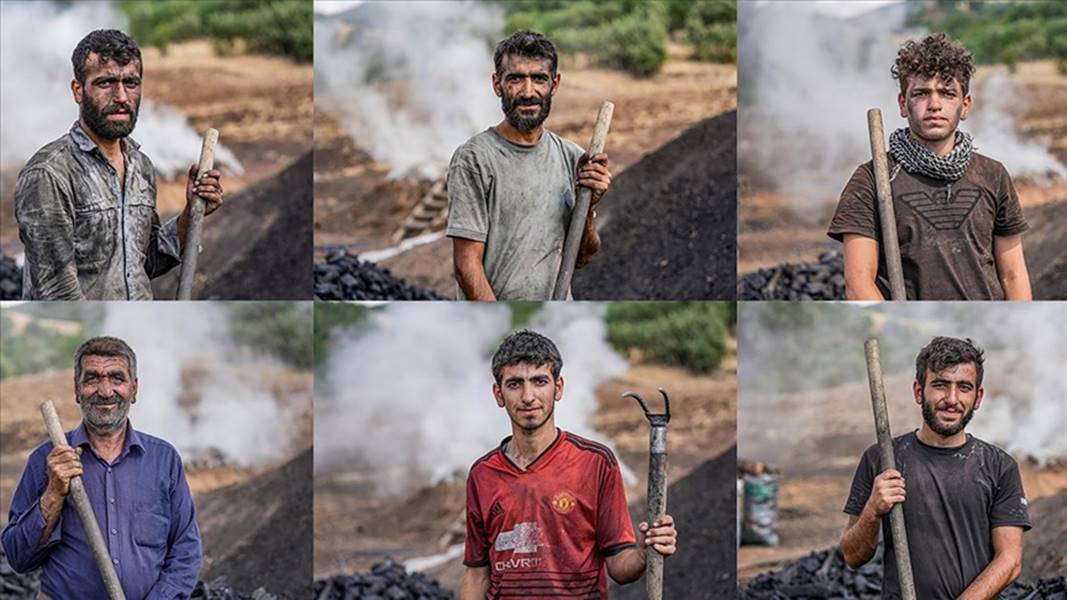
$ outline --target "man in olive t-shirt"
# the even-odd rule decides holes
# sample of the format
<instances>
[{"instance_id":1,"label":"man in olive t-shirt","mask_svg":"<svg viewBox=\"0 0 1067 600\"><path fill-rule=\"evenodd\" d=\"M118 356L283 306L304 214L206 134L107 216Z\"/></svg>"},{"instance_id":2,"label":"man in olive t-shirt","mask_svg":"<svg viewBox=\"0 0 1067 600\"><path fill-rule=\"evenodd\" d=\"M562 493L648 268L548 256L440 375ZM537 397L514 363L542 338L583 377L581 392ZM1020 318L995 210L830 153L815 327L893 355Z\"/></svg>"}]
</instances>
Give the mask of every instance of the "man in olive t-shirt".
<instances>
[{"instance_id":1,"label":"man in olive t-shirt","mask_svg":"<svg viewBox=\"0 0 1067 600\"><path fill-rule=\"evenodd\" d=\"M1031 300L1031 290L1023 253L1021 234L1028 228L1009 174L999 162L975 152L970 134L956 130L970 110L969 80L974 71L971 55L946 34L933 34L919 42L907 41L901 49L892 72L902 85L898 100L901 116L908 119L908 127L897 130L890 137L888 154L891 188L907 299L932 300ZM879 249L883 243L871 161L858 167L843 191L827 234L844 244L846 292L849 299L880 300L890 297L885 259Z\"/></svg>"},{"instance_id":2,"label":"man in olive t-shirt","mask_svg":"<svg viewBox=\"0 0 1067 600\"><path fill-rule=\"evenodd\" d=\"M855 569L870 560L877 548L879 528L884 536L884 550L882 599L900 599L900 586L888 514L893 505L902 504L916 594L921 600L991 599L1010 584L1021 572L1023 531L1032 528L1017 462L1004 451L963 431L982 402L983 353L971 341L937 336L918 355L913 393L924 417L920 429L893 439L896 469L882 469L878 445L866 449L857 468L844 510L850 517L840 544L846 562Z\"/></svg>"},{"instance_id":3,"label":"man in olive t-shirt","mask_svg":"<svg viewBox=\"0 0 1067 600\"><path fill-rule=\"evenodd\" d=\"M590 157L578 146L543 128L560 81L556 50L547 37L528 31L519 31L499 43L494 54L496 72L492 76L493 89L501 99L505 120L470 139L453 154L448 173L449 216L446 234L452 239L454 270L460 300L550 300L561 262L563 245L576 194L575 185L593 189L592 206L598 203L611 182L605 153ZM586 220L576 266L583 266L601 245L594 221L597 211L591 210Z\"/></svg>"}]
</instances>

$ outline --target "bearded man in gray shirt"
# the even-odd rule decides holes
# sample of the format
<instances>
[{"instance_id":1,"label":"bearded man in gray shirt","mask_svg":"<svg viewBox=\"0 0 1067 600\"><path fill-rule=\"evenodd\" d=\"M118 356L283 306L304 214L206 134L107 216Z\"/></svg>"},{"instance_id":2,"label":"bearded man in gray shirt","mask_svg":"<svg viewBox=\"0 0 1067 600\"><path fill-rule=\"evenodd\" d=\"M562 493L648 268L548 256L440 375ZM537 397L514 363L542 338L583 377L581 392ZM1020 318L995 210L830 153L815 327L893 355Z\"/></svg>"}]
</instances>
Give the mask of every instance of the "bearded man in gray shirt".
<instances>
[{"instance_id":1,"label":"bearded man in gray shirt","mask_svg":"<svg viewBox=\"0 0 1067 600\"><path fill-rule=\"evenodd\" d=\"M224 201L218 170L198 174L195 163L190 169L186 189L186 207L181 215L162 226L156 210L156 182L153 164L129 136L135 127L141 100L143 68L140 49L134 40L118 30L94 30L79 42L71 57L75 75L70 87L81 114L68 133L40 149L19 173L15 193L15 212L26 257L23 281L23 298L33 300L129 300L152 299L150 279L165 273L181 262L181 243L187 232L191 205L196 195L205 202L205 215L214 212Z\"/></svg>"},{"instance_id":2,"label":"bearded man in gray shirt","mask_svg":"<svg viewBox=\"0 0 1067 600\"><path fill-rule=\"evenodd\" d=\"M563 244L578 185L593 189L592 206L599 202L612 181L606 153L590 157L577 145L542 127L560 84L557 53L553 44L541 34L520 30L498 44L494 53L495 71L491 78L494 91L501 100L505 120L468 140L453 154L448 173L449 214L447 234L453 241L454 270L460 300L550 300L561 261ZM582 267L601 246L595 223L596 211L591 210L585 223L577 265Z\"/></svg>"}]
</instances>

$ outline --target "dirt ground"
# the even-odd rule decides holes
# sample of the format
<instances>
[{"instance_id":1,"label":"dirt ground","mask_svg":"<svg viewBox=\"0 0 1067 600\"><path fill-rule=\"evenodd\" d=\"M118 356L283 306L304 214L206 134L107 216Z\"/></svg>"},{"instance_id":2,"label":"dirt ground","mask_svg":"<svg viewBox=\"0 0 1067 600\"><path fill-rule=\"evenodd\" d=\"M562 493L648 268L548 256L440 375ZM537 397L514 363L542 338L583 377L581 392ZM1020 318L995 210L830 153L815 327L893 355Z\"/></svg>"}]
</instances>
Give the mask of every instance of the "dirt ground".
<instances>
[{"instance_id":1,"label":"dirt ground","mask_svg":"<svg viewBox=\"0 0 1067 600\"><path fill-rule=\"evenodd\" d=\"M227 196L231 197L250 185L271 178L312 148L312 66L274 57L243 55L220 57L214 55L210 41L192 41L171 45L165 57L153 48L144 48L145 80L145 98L177 108L198 132L212 126L220 131L220 142L231 150L245 169L243 176L223 170L223 186ZM21 253L14 213L13 193L18 169L9 167L0 172L0 242L9 255ZM184 205L185 182L180 181L158 181L158 212L164 220L179 213ZM209 218L205 225L205 231L211 227Z\"/></svg>"},{"instance_id":2,"label":"dirt ground","mask_svg":"<svg viewBox=\"0 0 1067 600\"><path fill-rule=\"evenodd\" d=\"M789 197L747 176L740 176L739 181L739 245L738 274L742 275L784 262L814 261L822 253L839 245L826 236L825 231L837 202L837 196L828 197L816 205L801 208ZM1047 139L1051 153L1063 164L1067 162L1067 77L1058 73L1050 60L1021 64L1015 73L1007 75L1016 86L1018 102L1012 102L1009 109L1017 117L1017 126L1025 137ZM1063 232L1067 227L1067 181L1059 179L1016 177L1015 182L1020 201L1032 227L1042 227L1044 232L1032 230L1024 235L1028 265L1035 282L1047 271L1064 268L1055 264L1067 239ZM1058 286L1050 282L1039 290L1035 283L1035 296L1065 298L1067 293L1061 278ZM848 174L838 174L842 188ZM1056 235L1053 241L1045 240Z\"/></svg>"},{"instance_id":3,"label":"dirt ground","mask_svg":"<svg viewBox=\"0 0 1067 600\"><path fill-rule=\"evenodd\" d=\"M611 99L616 105L607 146L614 176L674 138L696 122L736 109L736 68L732 65L714 65L685 59L685 48L671 47L672 57L657 76L642 80L616 71L582 68L564 70L564 83L553 102L553 111L545 126L584 147L588 143L597 111L602 100ZM340 245L360 253L392 246L390 238L415 204L430 189L431 182L410 178L387 181L388 165L377 163L359 149L334 117L319 110L315 116L315 228L316 260L320 260L323 247ZM451 246L447 238L382 262L399 276L450 297L454 294L451 271ZM604 212L611 200L610 192L605 198Z\"/></svg>"},{"instance_id":4,"label":"dirt ground","mask_svg":"<svg viewBox=\"0 0 1067 600\"><path fill-rule=\"evenodd\" d=\"M388 554L400 560L443 553L451 546L463 544L465 487L463 479L421 489L402 501L387 501L371 495L373 472L351 472L315 478L315 579L365 570ZM706 462L731 450L735 442L736 361L733 355L711 376L697 376L680 369L635 363L627 374L602 384L597 390L599 405L592 422L601 439L612 442L622 462L632 468L639 481L625 490L632 506L643 503L647 481L648 425L634 401L620 398L623 391L636 390L656 409L659 405L658 385L667 387L672 400L672 419L669 426L670 482L673 486ZM426 572L452 589L457 585L464 569L459 557Z\"/></svg>"},{"instance_id":5,"label":"dirt ground","mask_svg":"<svg viewBox=\"0 0 1067 600\"><path fill-rule=\"evenodd\" d=\"M782 468L784 473L779 490L779 546L743 545L737 553L737 580L743 584L762 572L775 569L812 551L836 545L847 521L842 509L859 456L875 439L869 407L869 389L866 381L855 381L832 388L804 393L746 397L739 412L739 458L764 461ZM1067 495L1067 464L1040 468L1031 461L1021 460L1020 467L1028 500L1033 507L1043 499ZM910 396L890 391L911 389L912 373L896 373L885 377L893 435L900 435L918 426L915 406ZM1050 543L1046 534L1043 541L1032 532L1027 534L1024 564L1033 556L1044 560ZM1035 510L1031 518L1045 520L1039 527L1043 531L1064 521L1067 515L1049 510L1042 515Z\"/></svg>"}]
</instances>

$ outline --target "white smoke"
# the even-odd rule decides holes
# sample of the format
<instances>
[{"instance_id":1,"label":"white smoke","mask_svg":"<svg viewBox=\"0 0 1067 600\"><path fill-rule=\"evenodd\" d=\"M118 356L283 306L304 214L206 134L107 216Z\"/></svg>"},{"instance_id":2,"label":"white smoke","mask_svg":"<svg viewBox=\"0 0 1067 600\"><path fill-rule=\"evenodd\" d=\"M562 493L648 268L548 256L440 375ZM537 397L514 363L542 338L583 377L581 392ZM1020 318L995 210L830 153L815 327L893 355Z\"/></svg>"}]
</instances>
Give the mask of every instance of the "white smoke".
<instances>
[{"instance_id":1,"label":"white smoke","mask_svg":"<svg viewBox=\"0 0 1067 600\"><path fill-rule=\"evenodd\" d=\"M454 150L471 136L501 119L499 104L489 85L493 68L491 44L503 29L503 16L499 7L484 2L397 1L361 4L345 14L332 17L317 16L315 24L315 108L338 116L356 143L378 161L389 164L392 178L414 173L431 179L442 175Z\"/></svg>"},{"instance_id":2,"label":"white smoke","mask_svg":"<svg viewBox=\"0 0 1067 600\"><path fill-rule=\"evenodd\" d=\"M19 167L41 147L66 133L80 115L69 88L73 78L71 55L80 40L91 30L105 28L126 29L125 18L108 2L77 2L64 6L48 1L5 1L0 6L0 64L2 68L0 91L0 120L2 127L0 138L0 166ZM169 179L182 176L199 157L201 137L177 109L151 101L151 77L146 75L146 96L143 100L133 136L161 175ZM224 164L238 173L244 172L242 166L230 150L220 145L216 150L216 164Z\"/></svg>"},{"instance_id":3,"label":"white smoke","mask_svg":"<svg viewBox=\"0 0 1067 600\"><path fill-rule=\"evenodd\" d=\"M173 302L165 305L146 303L109 303L101 334L118 337L126 341L137 354L139 387L138 399L131 409L130 418L135 428L169 441L184 453L216 448L228 458L245 465L254 465L284 457L290 445L296 408L279 406L272 394L235 368L239 355L231 337L229 319L222 306L203 302ZM198 397L195 413L186 410L179 403L188 393Z\"/></svg>"},{"instance_id":4,"label":"white smoke","mask_svg":"<svg viewBox=\"0 0 1067 600\"><path fill-rule=\"evenodd\" d=\"M361 463L375 466L377 491L387 495L398 494L466 471L470 464L510 434L510 421L492 397L491 356L499 342L511 331L511 308L503 304L441 303L392 303L374 311L359 329L342 332L335 338L322 385L316 387L315 468L328 470ZM624 373L628 365L607 345L601 305L580 303L560 304L548 304L530 320L529 326L555 341L563 357L564 396L556 406L556 423L560 428L596 438L590 419L598 404L593 390L604 380Z\"/></svg>"},{"instance_id":5,"label":"white smoke","mask_svg":"<svg viewBox=\"0 0 1067 600\"><path fill-rule=\"evenodd\" d=\"M904 31L908 5L892 6L847 20L838 18L811 2L739 2L739 99L743 105L738 118L740 170L758 181L769 183L811 207L836 198L855 167L871 158L865 115L868 108L880 107L886 134L907 124L897 105L898 85L889 72L902 41L924 35L921 31ZM993 78L984 85L971 86L975 104L972 116L960 126L974 134L978 150L1002 162L1013 175L1057 173L1067 177L1067 171L1043 146L1020 139L1012 116L1005 111L1007 103L1018 96L1007 77Z\"/></svg>"}]
</instances>

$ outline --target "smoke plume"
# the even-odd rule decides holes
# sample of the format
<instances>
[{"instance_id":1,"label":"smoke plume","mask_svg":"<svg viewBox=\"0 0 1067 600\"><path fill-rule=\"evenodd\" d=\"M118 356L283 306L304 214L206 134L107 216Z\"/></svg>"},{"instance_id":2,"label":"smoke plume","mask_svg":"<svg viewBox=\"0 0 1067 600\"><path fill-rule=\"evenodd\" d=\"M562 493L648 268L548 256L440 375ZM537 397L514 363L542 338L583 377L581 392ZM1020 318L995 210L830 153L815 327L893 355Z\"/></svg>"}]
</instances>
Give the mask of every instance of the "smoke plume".
<instances>
[{"instance_id":1,"label":"smoke plume","mask_svg":"<svg viewBox=\"0 0 1067 600\"><path fill-rule=\"evenodd\" d=\"M101 334L123 338L137 354L139 387L138 400L131 409L130 417L134 427L171 442L189 458L198 452L213 448L221 451L225 457L248 466L282 458L289 451L294 422L298 408L292 405L280 405L257 377L263 373L239 368L244 358L234 345L229 318L222 306L203 302L166 303L166 311L151 303L109 303Z\"/></svg>"},{"instance_id":2,"label":"smoke plume","mask_svg":"<svg viewBox=\"0 0 1067 600\"><path fill-rule=\"evenodd\" d=\"M90 31L103 28L126 29L125 19L108 2L75 2L67 6L48 1L4 1L0 7L0 63L2 67L2 85L0 89L0 119L3 133L0 139L0 166L19 167L44 145L66 133L79 114L70 89L70 83L73 78L71 55L78 42ZM177 109L151 101L151 70L149 66L145 82L146 95L142 102L136 128L132 135L163 177L171 179L184 175L190 165L198 160L202 138ZM230 150L220 145L216 150L216 161L240 173L244 170Z\"/></svg>"},{"instance_id":3,"label":"smoke plume","mask_svg":"<svg viewBox=\"0 0 1067 600\"><path fill-rule=\"evenodd\" d=\"M428 483L464 473L476 459L498 445L510 432L510 420L493 399L490 359L500 341L512 331L511 308L502 304L440 303L393 303L371 312L366 323L355 330L335 331L323 385L317 386L315 424L316 469L327 471L349 467L374 465L379 494L401 494ZM529 321L529 327L553 339L563 356L564 397L556 406L556 423L560 428L597 438L590 424L597 402L594 390L600 382L625 372L628 366L607 344L601 304L547 304Z\"/></svg>"},{"instance_id":4,"label":"smoke plume","mask_svg":"<svg viewBox=\"0 0 1067 600\"><path fill-rule=\"evenodd\" d=\"M329 17L318 13L315 25L315 107L338 117L357 144L377 160L391 166L390 178L411 174L432 178L440 177L455 149L473 135L501 119L500 106L490 87L490 76L493 71L492 46L504 26L500 8L484 2L402 2L364 3L343 14Z\"/></svg>"},{"instance_id":5,"label":"smoke plume","mask_svg":"<svg viewBox=\"0 0 1067 600\"><path fill-rule=\"evenodd\" d=\"M905 39L919 37L926 32L903 30L909 3L885 7L847 20L822 12L811 2L739 2L739 99L743 106L739 114L739 169L757 183L774 187L796 198L802 208L817 208L836 198L856 166L871 159L865 112L874 106L881 109L886 134L906 124L897 107L898 84L889 73L900 45ZM1015 130L1015 120L1006 110L1012 98L1019 98L1007 77L993 76L983 81L984 67L972 83L973 111L960 127L974 134L977 150L1002 162L1014 176L1026 174L1067 176L1067 170L1041 145L1022 139Z\"/></svg>"}]
</instances>

